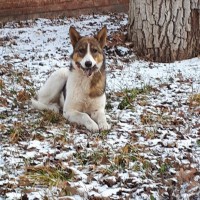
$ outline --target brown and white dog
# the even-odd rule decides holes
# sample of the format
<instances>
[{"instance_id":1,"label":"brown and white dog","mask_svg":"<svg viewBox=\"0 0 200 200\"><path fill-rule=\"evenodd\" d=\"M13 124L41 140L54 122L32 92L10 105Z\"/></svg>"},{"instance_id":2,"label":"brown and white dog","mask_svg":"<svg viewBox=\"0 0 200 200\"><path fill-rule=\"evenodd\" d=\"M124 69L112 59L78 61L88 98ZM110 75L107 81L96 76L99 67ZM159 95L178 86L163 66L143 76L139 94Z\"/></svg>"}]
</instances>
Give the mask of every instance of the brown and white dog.
<instances>
[{"instance_id":1,"label":"brown and white dog","mask_svg":"<svg viewBox=\"0 0 200 200\"><path fill-rule=\"evenodd\" d=\"M34 108L41 110L48 109L57 112L62 108L64 117L68 120L84 126L89 130L93 132L96 132L100 130L106 130L110 129L110 125L106 122L105 109L106 100L105 91L106 82L105 61L105 57L103 51L103 49L106 43L107 33L106 27L102 28L94 37L87 36L83 37L78 33L74 27L70 27L69 34L73 48L73 52L71 56L71 64L70 68L62 68L54 72L48 79L42 88L38 91L37 100L32 98L32 104Z\"/></svg>"}]
</instances>

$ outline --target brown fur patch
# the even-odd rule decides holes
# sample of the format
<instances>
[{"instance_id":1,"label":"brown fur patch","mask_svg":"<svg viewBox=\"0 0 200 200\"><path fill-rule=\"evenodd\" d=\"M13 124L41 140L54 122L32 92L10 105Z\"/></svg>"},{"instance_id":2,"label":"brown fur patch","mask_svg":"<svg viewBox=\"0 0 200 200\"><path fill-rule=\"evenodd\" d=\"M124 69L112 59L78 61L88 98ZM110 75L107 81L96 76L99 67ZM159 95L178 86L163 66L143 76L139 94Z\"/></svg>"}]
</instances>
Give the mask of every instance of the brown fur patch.
<instances>
[{"instance_id":1,"label":"brown fur patch","mask_svg":"<svg viewBox=\"0 0 200 200\"><path fill-rule=\"evenodd\" d=\"M93 57L97 64L103 62L103 61L104 58L102 54L96 54L98 55L94 55Z\"/></svg>"},{"instance_id":2,"label":"brown fur patch","mask_svg":"<svg viewBox=\"0 0 200 200\"><path fill-rule=\"evenodd\" d=\"M93 98L103 95L104 91L105 93L106 79L106 74L104 66L102 66L101 70L97 72L95 72L92 78L90 87L90 91L89 95L92 99Z\"/></svg>"},{"instance_id":3,"label":"brown fur patch","mask_svg":"<svg viewBox=\"0 0 200 200\"><path fill-rule=\"evenodd\" d=\"M75 63L80 62L82 62L80 61L84 58L80 57L80 55L79 54L75 52L72 57L72 59L73 59Z\"/></svg>"}]
</instances>

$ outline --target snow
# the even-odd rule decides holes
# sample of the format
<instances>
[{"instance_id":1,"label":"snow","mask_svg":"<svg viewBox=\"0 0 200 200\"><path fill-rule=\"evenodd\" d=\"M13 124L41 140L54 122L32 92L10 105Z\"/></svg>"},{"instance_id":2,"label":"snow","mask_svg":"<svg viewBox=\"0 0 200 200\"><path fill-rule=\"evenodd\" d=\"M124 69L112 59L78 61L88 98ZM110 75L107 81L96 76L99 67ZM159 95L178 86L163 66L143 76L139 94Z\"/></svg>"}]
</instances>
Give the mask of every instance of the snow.
<instances>
[{"instance_id":1,"label":"snow","mask_svg":"<svg viewBox=\"0 0 200 200\"><path fill-rule=\"evenodd\" d=\"M119 71L112 73L112 76L108 76L108 87L112 90L117 90L117 91L124 88L133 88L133 84L136 87L140 87L143 85L158 85L158 83L162 83L169 82L170 79L176 79L177 74L180 73L185 79L189 79L192 82L194 82L193 89L196 90L200 91L199 85L200 75L200 70L198 64L199 60L198 58L194 58L186 61L171 63L172 64L154 64L153 68L149 68L149 62L143 61L136 61L128 65L123 71ZM140 80L137 81L136 75L140 74ZM115 78L113 78L114 75Z\"/></svg>"},{"instance_id":2,"label":"snow","mask_svg":"<svg viewBox=\"0 0 200 200\"><path fill-rule=\"evenodd\" d=\"M14 199L18 199L21 198L21 194L13 192L6 194L6 199L10 200Z\"/></svg>"},{"instance_id":3,"label":"snow","mask_svg":"<svg viewBox=\"0 0 200 200\"><path fill-rule=\"evenodd\" d=\"M56 155L56 159L60 160L64 160L69 157L73 155L75 152L76 151L71 151L69 152L63 152L59 154Z\"/></svg>"},{"instance_id":4,"label":"snow","mask_svg":"<svg viewBox=\"0 0 200 200\"><path fill-rule=\"evenodd\" d=\"M72 125L62 119L54 123L45 118L46 113L32 110L28 100L45 81L51 72L57 69L69 66L72 49L68 34L69 27L73 25L84 35L91 35L107 24L109 40L112 40L112 35L116 33L126 34L128 20L125 14L112 14L108 15L95 15L51 20L45 19L30 20L18 23L10 22L0 29L0 124L0 199L18 200L26 193L29 200L37 198L42 199L46 196L50 199L88 199L97 198L120 199L166 199L170 198L183 199L192 198L196 200L200 199L199 180L200 163L199 128L199 104L190 101L192 96L200 93L200 57L172 63L154 63L138 59L126 43L116 43L105 50L107 69L107 101L112 106L107 111L108 119L112 125L111 131L92 134L83 128ZM61 180L55 185L32 184L27 170L28 166L33 167L51 167L65 172L72 171L72 178ZM135 89L143 88L150 85L153 90L139 95L130 102L131 108L120 110L118 106L123 99L125 89ZM26 101L19 101L19 95L21 91L26 91L28 96ZM190 178L181 175L181 170L191 174ZM24 176L30 180L22 182ZM197 172L193 173L194 168Z\"/></svg>"}]
</instances>

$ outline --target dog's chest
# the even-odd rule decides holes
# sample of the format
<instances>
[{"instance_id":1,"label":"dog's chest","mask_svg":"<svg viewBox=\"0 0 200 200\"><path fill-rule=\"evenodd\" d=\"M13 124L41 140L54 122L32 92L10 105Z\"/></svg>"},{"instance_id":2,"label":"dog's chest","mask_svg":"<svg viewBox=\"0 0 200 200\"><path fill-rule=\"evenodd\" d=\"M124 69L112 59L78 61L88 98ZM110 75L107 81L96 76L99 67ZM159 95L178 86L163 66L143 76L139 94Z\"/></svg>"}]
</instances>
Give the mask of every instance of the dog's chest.
<instances>
[{"instance_id":1,"label":"dog's chest","mask_svg":"<svg viewBox=\"0 0 200 200\"><path fill-rule=\"evenodd\" d=\"M91 81L88 77L77 74L74 75L72 72L69 78L68 77L67 86L67 94L66 99L70 105L71 104L76 105L76 106L84 108L84 110L91 104L93 100L89 97Z\"/></svg>"}]
</instances>

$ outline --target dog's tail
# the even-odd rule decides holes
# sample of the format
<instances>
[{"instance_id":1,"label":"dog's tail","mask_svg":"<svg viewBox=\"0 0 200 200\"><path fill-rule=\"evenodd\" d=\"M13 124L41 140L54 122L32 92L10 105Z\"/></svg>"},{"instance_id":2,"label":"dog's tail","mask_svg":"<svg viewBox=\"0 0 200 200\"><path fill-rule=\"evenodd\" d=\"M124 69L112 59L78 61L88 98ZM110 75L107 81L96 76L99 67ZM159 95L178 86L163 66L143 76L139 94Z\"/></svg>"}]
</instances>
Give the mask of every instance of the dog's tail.
<instances>
[{"instance_id":1,"label":"dog's tail","mask_svg":"<svg viewBox=\"0 0 200 200\"><path fill-rule=\"evenodd\" d=\"M55 103L49 104L48 105L41 102L35 99L31 99L32 107L39 110L51 110L57 113L59 113L59 108L58 104Z\"/></svg>"}]
</instances>

